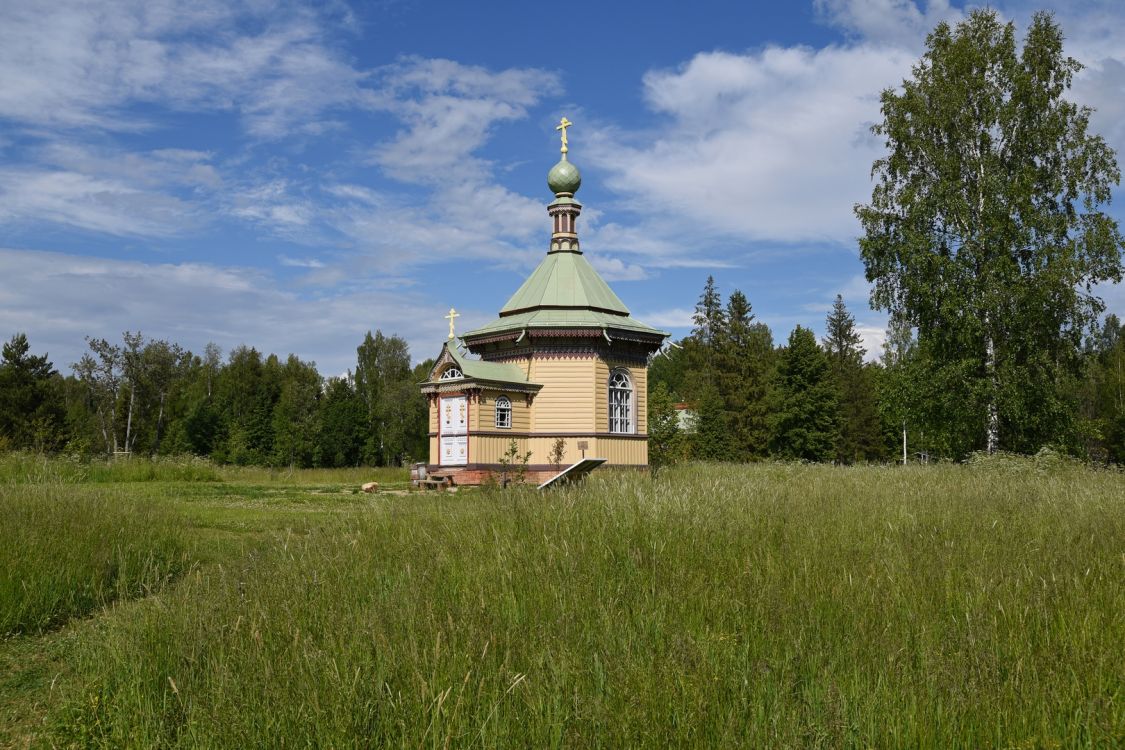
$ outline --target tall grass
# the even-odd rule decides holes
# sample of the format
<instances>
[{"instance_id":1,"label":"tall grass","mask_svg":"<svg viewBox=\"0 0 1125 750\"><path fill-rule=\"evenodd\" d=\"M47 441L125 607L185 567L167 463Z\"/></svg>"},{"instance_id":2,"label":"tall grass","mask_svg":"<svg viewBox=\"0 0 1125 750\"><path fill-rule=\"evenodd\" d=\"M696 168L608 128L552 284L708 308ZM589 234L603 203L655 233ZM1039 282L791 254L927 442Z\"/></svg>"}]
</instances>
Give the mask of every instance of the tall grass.
<instances>
[{"instance_id":1,"label":"tall grass","mask_svg":"<svg viewBox=\"0 0 1125 750\"><path fill-rule=\"evenodd\" d=\"M95 459L89 460L71 456L50 456L27 452L0 453L0 485L56 483L94 483L171 481L180 482L208 482L221 481L222 477L214 464L206 459L195 457L166 457L148 458L138 457L113 460Z\"/></svg>"},{"instance_id":2,"label":"tall grass","mask_svg":"<svg viewBox=\"0 0 1125 750\"><path fill-rule=\"evenodd\" d=\"M404 467L366 467L293 469L285 467L225 466L218 469L221 476L226 481L246 483L276 483L296 485L353 485L357 488L364 483L374 481L383 485L407 485L409 481L409 469Z\"/></svg>"},{"instance_id":3,"label":"tall grass","mask_svg":"<svg viewBox=\"0 0 1125 750\"><path fill-rule=\"evenodd\" d=\"M49 482L78 483L151 482L209 482L272 483L302 485L360 484L373 481L388 485L406 485L409 481L409 469L402 467L355 467L335 469L296 469L285 467L228 466L217 465L208 459L194 456L146 457L133 457L111 460L82 458L74 456L51 456L30 452L0 452L0 486L16 484L35 484Z\"/></svg>"},{"instance_id":4,"label":"tall grass","mask_svg":"<svg viewBox=\"0 0 1125 750\"><path fill-rule=\"evenodd\" d=\"M1125 739L1123 693L1125 488L1120 475L940 467L911 470L764 465L753 467L691 467L648 476L597 474L584 486L541 495L523 491L389 500L376 510L305 536L285 536L241 564L191 573L173 590L135 611L106 619L77 659L86 683L54 718L55 742L138 747L360 746L619 747L653 746L838 747L1111 747Z\"/></svg>"},{"instance_id":5,"label":"tall grass","mask_svg":"<svg viewBox=\"0 0 1125 750\"><path fill-rule=\"evenodd\" d=\"M0 636L42 632L77 616L82 616L116 599L143 595L159 588L184 566L181 534L172 515L161 508L117 492L57 484L36 486L0 486Z\"/></svg>"}]
</instances>

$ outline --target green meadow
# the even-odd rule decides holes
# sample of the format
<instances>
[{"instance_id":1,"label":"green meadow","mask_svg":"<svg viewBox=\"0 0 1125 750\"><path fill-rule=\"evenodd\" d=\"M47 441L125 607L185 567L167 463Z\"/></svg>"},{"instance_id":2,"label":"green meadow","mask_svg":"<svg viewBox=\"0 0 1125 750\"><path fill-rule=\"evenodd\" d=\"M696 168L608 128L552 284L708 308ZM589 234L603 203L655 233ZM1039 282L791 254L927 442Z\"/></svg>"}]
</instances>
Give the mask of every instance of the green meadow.
<instances>
[{"instance_id":1,"label":"green meadow","mask_svg":"<svg viewBox=\"0 0 1125 750\"><path fill-rule=\"evenodd\" d=\"M226 468L195 460L93 464L10 455L0 467L0 747L757 747L1112 748L1125 741L1125 475L1044 459L995 459L963 465L846 468L801 464L685 465L649 475L603 471L579 486L539 494L528 488L409 493L403 470L282 470ZM370 479L382 484L377 495L357 492Z\"/></svg>"}]
</instances>

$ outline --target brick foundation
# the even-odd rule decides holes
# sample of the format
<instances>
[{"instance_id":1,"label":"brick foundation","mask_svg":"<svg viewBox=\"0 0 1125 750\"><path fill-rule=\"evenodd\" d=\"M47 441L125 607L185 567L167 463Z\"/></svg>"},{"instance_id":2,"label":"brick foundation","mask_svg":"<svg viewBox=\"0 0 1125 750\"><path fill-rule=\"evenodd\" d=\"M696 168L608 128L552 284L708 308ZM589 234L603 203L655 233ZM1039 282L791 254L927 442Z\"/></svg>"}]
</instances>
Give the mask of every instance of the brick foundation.
<instances>
[{"instance_id":1,"label":"brick foundation","mask_svg":"<svg viewBox=\"0 0 1125 750\"><path fill-rule=\"evenodd\" d=\"M427 473L431 476L435 475L448 476L452 478L454 486L478 486L489 481L490 476L494 482L499 482L501 473L500 469L479 465L461 468L457 467L449 467L427 466ZM524 475L524 484L538 485L556 475L561 470L553 466L546 467L540 466L529 466ZM648 471L648 466L633 466L609 465L601 467L598 471L613 470L633 470ZM515 474L511 471L510 476ZM566 468L565 464L562 469Z\"/></svg>"}]
</instances>

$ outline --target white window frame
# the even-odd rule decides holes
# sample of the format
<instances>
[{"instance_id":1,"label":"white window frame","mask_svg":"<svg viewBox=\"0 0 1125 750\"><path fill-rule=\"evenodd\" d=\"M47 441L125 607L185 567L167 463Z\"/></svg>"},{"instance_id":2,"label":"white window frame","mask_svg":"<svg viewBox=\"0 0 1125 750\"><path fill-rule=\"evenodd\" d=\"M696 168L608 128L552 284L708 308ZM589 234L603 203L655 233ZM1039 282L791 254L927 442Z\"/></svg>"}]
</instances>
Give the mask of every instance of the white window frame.
<instances>
[{"instance_id":1,"label":"white window frame","mask_svg":"<svg viewBox=\"0 0 1125 750\"><path fill-rule=\"evenodd\" d=\"M512 402L507 396L501 395L495 399L495 427L499 429L511 429L512 425Z\"/></svg>"},{"instance_id":2,"label":"white window frame","mask_svg":"<svg viewBox=\"0 0 1125 750\"><path fill-rule=\"evenodd\" d=\"M624 369L615 369L610 372L608 380L608 414L609 420L608 431L613 434L634 434L636 429L636 409L635 388L630 373Z\"/></svg>"},{"instance_id":3,"label":"white window frame","mask_svg":"<svg viewBox=\"0 0 1125 750\"><path fill-rule=\"evenodd\" d=\"M451 380L464 378L464 376L461 370L455 366L450 366L440 374L439 380Z\"/></svg>"}]
</instances>

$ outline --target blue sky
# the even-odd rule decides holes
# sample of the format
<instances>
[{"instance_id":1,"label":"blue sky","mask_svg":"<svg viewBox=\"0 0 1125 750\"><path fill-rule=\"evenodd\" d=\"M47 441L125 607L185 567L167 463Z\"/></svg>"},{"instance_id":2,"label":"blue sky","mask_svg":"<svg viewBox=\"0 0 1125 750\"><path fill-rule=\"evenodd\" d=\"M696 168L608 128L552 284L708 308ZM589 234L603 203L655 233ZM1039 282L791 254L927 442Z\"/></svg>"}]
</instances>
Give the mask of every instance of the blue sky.
<instances>
[{"instance_id":1,"label":"blue sky","mask_svg":"<svg viewBox=\"0 0 1125 750\"><path fill-rule=\"evenodd\" d=\"M901 0L778 2L436 2L306 3L271 1L7 2L0 5L0 337L22 331L65 372L84 350L83 336L116 338L127 328L200 350L210 340L228 350L240 343L316 361L325 375L349 369L365 330L403 334L417 360L438 353L450 305L462 312L461 331L490 319L547 250L546 174L558 157L557 119L572 119L570 159L583 171L582 248L638 318L683 336L706 276L714 273L723 295L740 288L779 341L798 323L820 330L834 295L843 294L874 354L886 317L869 309L851 206L870 197L869 169L882 150L868 128L878 117L878 92L907 76L932 25L965 13L958 3ZM1067 35L1067 51L1085 64L1071 97L1097 108L1093 127L1125 154L1125 13L1116 2L1018 2L993 5L1022 29L1033 8L1053 8ZM1112 286L1100 290L1111 310L1125 315L1125 292ZM1125 220L1119 190L1112 212Z\"/></svg>"}]
</instances>

